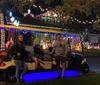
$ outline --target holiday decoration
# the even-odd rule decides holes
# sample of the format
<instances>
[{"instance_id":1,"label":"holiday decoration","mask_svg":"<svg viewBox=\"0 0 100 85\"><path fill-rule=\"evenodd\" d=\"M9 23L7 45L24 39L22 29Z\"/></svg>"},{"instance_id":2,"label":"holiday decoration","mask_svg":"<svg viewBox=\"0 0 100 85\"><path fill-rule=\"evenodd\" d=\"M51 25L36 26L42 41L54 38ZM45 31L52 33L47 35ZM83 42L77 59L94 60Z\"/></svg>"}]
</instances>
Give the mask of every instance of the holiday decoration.
<instances>
[{"instance_id":1,"label":"holiday decoration","mask_svg":"<svg viewBox=\"0 0 100 85\"><path fill-rule=\"evenodd\" d=\"M13 25L18 26L19 26L19 21L14 18L12 12L9 12L9 15L11 23L13 23Z\"/></svg>"},{"instance_id":2,"label":"holiday decoration","mask_svg":"<svg viewBox=\"0 0 100 85\"><path fill-rule=\"evenodd\" d=\"M34 17L34 14L32 14L30 9L29 8L27 13L24 13L24 16L31 15L29 16Z\"/></svg>"},{"instance_id":3,"label":"holiday decoration","mask_svg":"<svg viewBox=\"0 0 100 85\"><path fill-rule=\"evenodd\" d=\"M0 39L1 42L0 47L0 51L6 50L5 49L5 31L6 30L2 29L0 31L1 37L0 35L1 39L0 37L1 41ZM0 24L4 24L4 18L3 13L0 13Z\"/></svg>"},{"instance_id":4,"label":"holiday decoration","mask_svg":"<svg viewBox=\"0 0 100 85\"><path fill-rule=\"evenodd\" d=\"M92 24L96 23L100 21L100 18L98 18L95 20L89 20L91 21L88 20L82 21L76 18L71 17L69 18L73 23L74 21L81 24Z\"/></svg>"}]
</instances>

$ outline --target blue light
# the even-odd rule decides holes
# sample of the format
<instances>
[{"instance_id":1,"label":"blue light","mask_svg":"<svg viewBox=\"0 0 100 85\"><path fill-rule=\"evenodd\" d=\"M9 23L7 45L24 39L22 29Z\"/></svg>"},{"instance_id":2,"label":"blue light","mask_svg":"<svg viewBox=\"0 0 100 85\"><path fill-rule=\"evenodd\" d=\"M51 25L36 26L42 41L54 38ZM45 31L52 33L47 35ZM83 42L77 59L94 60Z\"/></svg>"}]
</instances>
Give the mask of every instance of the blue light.
<instances>
[{"instance_id":1,"label":"blue light","mask_svg":"<svg viewBox=\"0 0 100 85\"><path fill-rule=\"evenodd\" d=\"M31 32L34 33L34 31Z\"/></svg>"},{"instance_id":2,"label":"blue light","mask_svg":"<svg viewBox=\"0 0 100 85\"><path fill-rule=\"evenodd\" d=\"M30 83L39 81L44 80L48 80L57 78L57 71L51 71L47 72L37 72L29 74L25 74L24 78L22 79L26 82L24 83ZM66 77L74 77L83 75L82 72L77 71L67 70L65 74Z\"/></svg>"},{"instance_id":3,"label":"blue light","mask_svg":"<svg viewBox=\"0 0 100 85\"><path fill-rule=\"evenodd\" d=\"M13 28L8 29L13 32L16 30Z\"/></svg>"},{"instance_id":4,"label":"blue light","mask_svg":"<svg viewBox=\"0 0 100 85\"><path fill-rule=\"evenodd\" d=\"M2 27L0 27L0 30L4 30L4 28Z\"/></svg>"},{"instance_id":5,"label":"blue light","mask_svg":"<svg viewBox=\"0 0 100 85\"><path fill-rule=\"evenodd\" d=\"M23 33L25 31L21 29L20 28L20 33Z\"/></svg>"},{"instance_id":6,"label":"blue light","mask_svg":"<svg viewBox=\"0 0 100 85\"><path fill-rule=\"evenodd\" d=\"M11 18L12 16L12 12L11 11L9 15L10 15Z\"/></svg>"}]
</instances>

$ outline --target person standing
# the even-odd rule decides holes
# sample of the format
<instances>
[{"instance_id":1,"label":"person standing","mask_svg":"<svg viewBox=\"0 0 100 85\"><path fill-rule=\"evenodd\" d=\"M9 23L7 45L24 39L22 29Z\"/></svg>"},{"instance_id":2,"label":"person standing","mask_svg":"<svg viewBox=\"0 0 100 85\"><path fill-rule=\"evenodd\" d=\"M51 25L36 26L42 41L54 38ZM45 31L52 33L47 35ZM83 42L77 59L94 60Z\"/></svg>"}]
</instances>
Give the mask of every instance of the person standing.
<instances>
[{"instance_id":1,"label":"person standing","mask_svg":"<svg viewBox=\"0 0 100 85\"><path fill-rule=\"evenodd\" d=\"M17 81L16 84L18 84L23 81L19 81L22 80L22 79L27 70L27 66L25 62L25 57L26 53L25 46L23 39L23 36L22 35L18 35L18 37L16 43L12 48L11 51L14 56L14 59L16 67L16 74L15 72L16 76ZM22 69L23 70L22 74L20 74L20 70ZM27 56L26 55L26 57L27 57Z\"/></svg>"},{"instance_id":2,"label":"person standing","mask_svg":"<svg viewBox=\"0 0 100 85\"><path fill-rule=\"evenodd\" d=\"M52 54L54 53L54 56L56 63L58 75L58 79L62 77L62 78L66 77L65 76L66 67L68 66L67 63L68 65L67 60L67 54L69 50L68 48L68 44L63 40L62 41L61 36L62 35L58 34L56 35L56 39L54 43L53 50L49 53ZM62 65L62 76L60 74L60 62Z\"/></svg>"}]
</instances>

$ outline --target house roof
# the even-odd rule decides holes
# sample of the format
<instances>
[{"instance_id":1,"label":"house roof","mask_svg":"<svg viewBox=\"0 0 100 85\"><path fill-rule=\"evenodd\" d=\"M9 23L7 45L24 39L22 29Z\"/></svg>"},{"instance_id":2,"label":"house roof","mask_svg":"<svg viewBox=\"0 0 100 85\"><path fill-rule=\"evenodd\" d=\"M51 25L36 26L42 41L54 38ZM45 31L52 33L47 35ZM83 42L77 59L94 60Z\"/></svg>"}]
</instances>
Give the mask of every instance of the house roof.
<instances>
[{"instance_id":1,"label":"house roof","mask_svg":"<svg viewBox=\"0 0 100 85\"><path fill-rule=\"evenodd\" d=\"M29 15L27 15L27 16L22 18L16 17L15 17L20 23L21 24L33 25L46 26L53 27L57 27L62 28L62 23L58 22L60 23L48 22L44 22L46 21L42 20L38 17L39 18L34 18ZM11 22L9 16L8 18L8 22Z\"/></svg>"}]
</instances>

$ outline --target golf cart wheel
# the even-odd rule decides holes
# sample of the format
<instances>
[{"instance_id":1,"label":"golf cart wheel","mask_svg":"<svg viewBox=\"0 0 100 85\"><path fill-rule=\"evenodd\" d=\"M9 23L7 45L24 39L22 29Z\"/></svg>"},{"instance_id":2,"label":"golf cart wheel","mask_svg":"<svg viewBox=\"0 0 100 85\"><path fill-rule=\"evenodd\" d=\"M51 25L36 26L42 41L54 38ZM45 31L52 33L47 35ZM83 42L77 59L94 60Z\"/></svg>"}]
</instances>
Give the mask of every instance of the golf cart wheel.
<instances>
[{"instance_id":1,"label":"golf cart wheel","mask_svg":"<svg viewBox=\"0 0 100 85\"><path fill-rule=\"evenodd\" d=\"M83 73L88 73L89 71L89 67L87 63L83 63L81 69Z\"/></svg>"},{"instance_id":2,"label":"golf cart wheel","mask_svg":"<svg viewBox=\"0 0 100 85\"><path fill-rule=\"evenodd\" d=\"M15 67L10 67L6 69L4 73L4 78L6 82L15 82L16 81L15 72Z\"/></svg>"}]
</instances>

